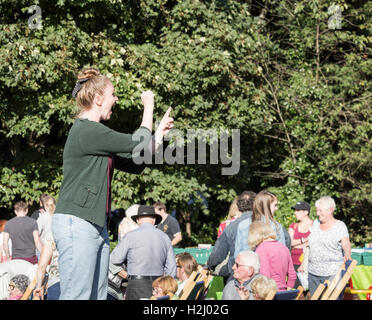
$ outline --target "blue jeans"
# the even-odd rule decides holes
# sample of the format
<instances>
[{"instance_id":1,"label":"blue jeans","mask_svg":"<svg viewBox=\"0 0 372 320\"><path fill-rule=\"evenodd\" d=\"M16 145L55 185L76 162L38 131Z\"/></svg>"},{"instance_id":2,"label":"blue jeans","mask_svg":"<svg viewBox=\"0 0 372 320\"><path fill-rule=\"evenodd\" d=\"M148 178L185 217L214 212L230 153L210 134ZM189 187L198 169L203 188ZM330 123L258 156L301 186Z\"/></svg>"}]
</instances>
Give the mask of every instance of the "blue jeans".
<instances>
[{"instance_id":1,"label":"blue jeans","mask_svg":"<svg viewBox=\"0 0 372 320\"><path fill-rule=\"evenodd\" d=\"M110 252L107 226L101 227L82 219L72 215L57 213L53 215L52 228L53 235L59 254L58 264L59 264L60 284L61 294L59 300L106 300L107 296L108 278L109 256Z\"/></svg>"},{"instance_id":2,"label":"blue jeans","mask_svg":"<svg viewBox=\"0 0 372 320\"><path fill-rule=\"evenodd\" d=\"M58 282L52 285L53 286L48 287L47 294L47 300L59 300L60 294L60 282Z\"/></svg>"}]
</instances>

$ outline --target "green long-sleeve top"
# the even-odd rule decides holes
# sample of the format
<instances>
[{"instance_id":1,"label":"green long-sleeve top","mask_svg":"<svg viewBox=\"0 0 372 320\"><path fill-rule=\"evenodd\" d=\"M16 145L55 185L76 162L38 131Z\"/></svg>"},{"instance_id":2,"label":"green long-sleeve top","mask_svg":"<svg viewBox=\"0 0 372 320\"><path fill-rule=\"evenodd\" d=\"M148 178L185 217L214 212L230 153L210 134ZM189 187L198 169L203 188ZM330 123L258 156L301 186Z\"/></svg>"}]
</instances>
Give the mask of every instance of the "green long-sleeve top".
<instances>
[{"instance_id":1,"label":"green long-sleeve top","mask_svg":"<svg viewBox=\"0 0 372 320\"><path fill-rule=\"evenodd\" d=\"M109 184L108 177L108 169L109 157L113 158L114 168L131 173L141 173L146 165L136 165L132 159L132 152L135 147L145 148L149 145L151 138L151 133L149 129L145 127L140 127L133 134L126 134L117 132L98 122L91 121L87 119L76 119L71 128L65 146L63 156L63 179L56 208L55 213L70 214L91 222L101 227L104 225L106 217L106 208ZM136 138L132 139L135 134Z\"/></svg>"}]
</instances>

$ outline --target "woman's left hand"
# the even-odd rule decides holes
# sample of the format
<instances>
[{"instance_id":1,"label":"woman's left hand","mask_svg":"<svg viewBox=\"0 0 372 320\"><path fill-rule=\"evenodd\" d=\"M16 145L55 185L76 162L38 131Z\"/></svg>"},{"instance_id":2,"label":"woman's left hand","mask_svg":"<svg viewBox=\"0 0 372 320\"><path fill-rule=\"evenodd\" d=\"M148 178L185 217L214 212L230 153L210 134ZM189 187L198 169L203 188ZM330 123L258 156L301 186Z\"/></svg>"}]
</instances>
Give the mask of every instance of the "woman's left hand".
<instances>
[{"instance_id":1,"label":"woman's left hand","mask_svg":"<svg viewBox=\"0 0 372 320\"><path fill-rule=\"evenodd\" d=\"M169 115L172 109L172 107L169 107L159 124L158 128L156 130L155 135L155 139L156 143L160 144L164 136L172 129L174 125L173 123L174 119L171 117Z\"/></svg>"}]
</instances>

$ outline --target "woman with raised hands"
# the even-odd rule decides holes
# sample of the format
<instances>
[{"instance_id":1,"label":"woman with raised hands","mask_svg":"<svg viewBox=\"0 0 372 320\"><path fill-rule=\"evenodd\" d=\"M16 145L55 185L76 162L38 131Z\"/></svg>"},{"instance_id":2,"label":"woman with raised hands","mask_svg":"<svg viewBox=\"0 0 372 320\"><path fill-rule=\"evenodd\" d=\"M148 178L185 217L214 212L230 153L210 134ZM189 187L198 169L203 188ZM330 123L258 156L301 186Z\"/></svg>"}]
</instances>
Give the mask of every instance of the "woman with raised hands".
<instances>
[{"instance_id":1,"label":"woman with raised hands","mask_svg":"<svg viewBox=\"0 0 372 320\"><path fill-rule=\"evenodd\" d=\"M60 300L107 300L107 282L110 248L107 227L107 222L111 209L111 183L114 169L136 174L141 173L145 167L145 163L140 163L135 159L146 150L156 151L163 138L173 127L173 120L169 115L171 108L166 111L152 139L152 130L154 103L154 94L150 91L142 92L141 99L144 109L141 123L138 129L132 134L121 133L113 130L100 122L104 120L109 120L118 98L115 94L114 87L109 78L93 68L86 68L80 72L72 95L76 100L79 111L68 135L63 154L63 179L52 224L53 237L59 253L59 261L60 285L61 291Z\"/></svg>"}]
</instances>

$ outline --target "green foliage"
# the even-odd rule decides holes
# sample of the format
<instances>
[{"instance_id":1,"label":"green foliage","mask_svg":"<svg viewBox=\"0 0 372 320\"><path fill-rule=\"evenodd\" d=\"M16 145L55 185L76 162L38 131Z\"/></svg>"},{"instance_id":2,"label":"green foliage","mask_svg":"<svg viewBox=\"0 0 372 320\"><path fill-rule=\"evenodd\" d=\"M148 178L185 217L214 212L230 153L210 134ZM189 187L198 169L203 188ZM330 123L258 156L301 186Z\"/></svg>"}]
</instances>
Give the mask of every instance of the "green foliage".
<instances>
[{"instance_id":1,"label":"green foliage","mask_svg":"<svg viewBox=\"0 0 372 320\"><path fill-rule=\"evenodd\" d=\"M176 128L186 134L187 129L240 129L240 172L234 176L221 176L222 165L153 165L137 176L116 172L113 182L113 207L126 208L133 203L150 203L159 200L167 203L168 211L176 209L184 234L184 244L193 245L202 242L214 242L219 222L226 216L231 201L244 190L259 191L267 187L279 196L278 220L287 226L295 219L290 207L298 200L306 200L312 204L322 195L332 195L337 201L337 217L347 223L353 243L357 245L372 241L371 140L371 3L367 1L294 1L154 0L59 0L55 2L40 1L2 1L0 5L0 146L3 151L0 160L0 209L3 216L7 215L16 200L23 199L36 204L41 193L49 193L57 197L62 179L62 156L64 143L75 112L74 102L70 96L79 69L87 65L97 67L112 80L119 100L108 126L123 132L132 132L139 126L142 113L140 101L140 91L150 89L156 94L156 121L172 105ZM35 3L42 9L42 29L29 29L27 8ZM338 5L341 12L341 29L331 29L329 23L331 15L328 11L332 4ZM192 236L185 235L185 223L191 223ZM203 203L201 195L209 201L207 208Z\"/></svg>"}]
</instances>

